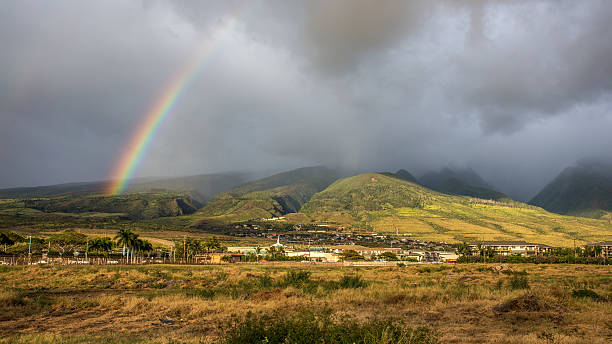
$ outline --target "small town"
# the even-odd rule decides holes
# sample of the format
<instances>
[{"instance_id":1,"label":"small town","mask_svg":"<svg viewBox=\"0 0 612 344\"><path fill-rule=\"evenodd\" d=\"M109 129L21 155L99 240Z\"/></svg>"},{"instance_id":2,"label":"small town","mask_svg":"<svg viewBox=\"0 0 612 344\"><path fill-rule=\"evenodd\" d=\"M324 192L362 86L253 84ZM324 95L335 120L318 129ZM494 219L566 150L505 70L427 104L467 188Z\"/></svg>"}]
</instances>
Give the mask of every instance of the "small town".
<instances>
[{"instance_id":1,"label":"small town","mask_svg":"<svg viewBox=\"0 0 612 344\"><path fill-rule=\"evenodd\" d=\"M244 234L261 239L277 241L267 245L224 246L214 237L201 240L185 236L174 241L166 241L164 246L155 246L128 230L119 231L114 241L107 237L91 239L80 233L69 231L45 238L22 237L14 233L1 233L0 238L5 246L0 256L0 264L8 265L67 264L150 264L154 263L203 264L252 263L267 263L283 261L293 261L305 263L340 263L344 265L375 266L395 265L399 264L477 262L482 261L495 262L565 256L601 259L604 263L612 257L612 241L601 241L571 248L562 248L523 241L483 241L455 244L422 241L382 234L361 232L289 232L285 233L261 232L257 229Z\"/></svg>"}]
</instances>

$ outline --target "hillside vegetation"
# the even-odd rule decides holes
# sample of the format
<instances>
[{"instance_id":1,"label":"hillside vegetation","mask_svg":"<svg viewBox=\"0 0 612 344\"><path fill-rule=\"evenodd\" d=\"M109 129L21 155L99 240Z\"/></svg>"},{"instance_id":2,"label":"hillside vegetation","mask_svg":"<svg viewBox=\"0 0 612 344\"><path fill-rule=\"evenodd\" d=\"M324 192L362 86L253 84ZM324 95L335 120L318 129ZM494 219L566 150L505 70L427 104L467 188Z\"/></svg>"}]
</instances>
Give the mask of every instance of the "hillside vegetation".
<instances>
[{"instance_id":1,"label":"hillside vegetation","mask_svg":"<svg viewBox=\"0 0 612 344\"><path fill-rule=\"evenodd\" d=\"M83 196L62 196L43 198L4 200L0 203L0 214L19 216L23 214L27 216L34 216L38 213L61 214L83 214L100 217L108 216L136 220L143 220L171 216L179 216L193 213L200 207L199 203L193 200L188 196L180 194L162 193L138 193L116 196L91 195Z\"/></svg>"},{"instance_id":2,"label":"hillside vegetation","mask_svg":"<svg viewBox=\"0 0 612 344\"><path fill-rule=\"evenodd\" d=\"M227 192L219 194L210 202L193 216L195 225L224 224L255 219L276 217L299 211L304 203L315 193L322 190L334 181L338 176L336 171L323 167L308 167L278 174L242 185Z\"/></svg>"},{"instance_id":3,"label":"hillside vegetation","mask_svg":"<svg viewBox=\"0 0 612 344\"><path fill-rule=\"evenodd\" d=\"M326 189L315 195L302 207L300 219L329 224L334 226L360 228L381 232L398 232L417 239L452 242L483 240L522 240L564 246L572 246L574 238L579 243L612 239L612 225L607 221L557 215L536 207L513 201L496 201L442 194L396 177L381 174L369 173L342 179L335 182Z\"/></svg>"}]
</instances>

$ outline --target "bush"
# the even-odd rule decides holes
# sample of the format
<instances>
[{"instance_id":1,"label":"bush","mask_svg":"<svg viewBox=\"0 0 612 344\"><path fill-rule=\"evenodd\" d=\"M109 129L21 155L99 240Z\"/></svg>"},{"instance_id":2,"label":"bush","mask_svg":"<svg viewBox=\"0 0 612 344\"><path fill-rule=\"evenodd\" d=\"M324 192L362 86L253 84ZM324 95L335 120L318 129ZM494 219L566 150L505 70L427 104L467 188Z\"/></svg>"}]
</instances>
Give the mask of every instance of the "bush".
<instances>
[{"instance_id":1,"label":"bush","mask_svg":"<svg viewBox=\"0 0 612 344\"><path fill-rule=\"evenodd\" d=\"M283 284L287 286L291 285L294 286L301 286L309 282L311 273L310 271L303 270L299 270L297 271L293 270L287 272L283 279Z\"/></svg>"},{"instance_id":2,"label":"bush","mask_svg":"<svg viewBox=\"0 0 612 344\"><path fill-rule=\"evenodd\" d=\"M526 276L518 274L514 274L510 280L510 288L513 290L522 289L526 289L530 288L528 281Z\"/></svg>"},{"instance_id":3,"label":"bush","mask_svg":"<svg viewBox=\"0 0 612 344\"><path fill-rule=\"evenodd\" d=\"M340 288L346 288L344 289L352 288L356 289L357 288L363 288L365 287L369 284L358 275L350 276L352 275L345 275L340 279L339 284Z\"/></svg>"},{"instance_id":4,"label":"bush","mask_svg":"<svg viewBox=\"0 0 612 344\"><path fill-rule=\"evenodd\" d=\"M215 291L212 289L207 289L209 288L205 289L192 289L189 293L188 291L187 295L195 297L199 297L205 299L212 299L215 295Z\"/></svg>"},{"instance_id":5,"label":"bush","mask_svg":"<svg viewBox=\"0 0 612 344\"><path fill-rule=\"evenodd\" d=\"M404 263L400 263L402 262L398 263L397 262L397 266L401 268L405 267L407 265Z\"/></svg>"},{"instance_id":6,"label":"bush","mask_svg":"<svg viewBox=\"0 0 612 344\"><path fill-rule=\"evenodd\" d=\"M257 281L260 288L268 288L272 286L274 282L274 280L270 275L266 274L259 276Z\"/></svg>"},{"instance_id":7,"label":"bush","mask_svg":"<svg viewBox=\"0 0 612 344\"><path fill-rule=\"evenodd\" d=\"M573 290L572 292L572 296L579 298L589 298L595 300L602 300L601 296L594 291L589 289L580 289L578 290Z\"/></svg>"},{"instance_id":8,"label":"bush","mask_svg":"<svg viewBox=\"0 0 612 344\"><path fill-rule=\"evenodd\" d=\"M401 323L391 319L373 320L362 323L351 321L334 322L326 312L318 316L308 311L308 313L292 316L278 314L271 316L255 316L249 312L245 319L228 324L225 328L225 336L223 342L227 344L250 343L260 343L279 344L290 343L294 344L309 343L361 343L365 344L384 343L412 344L429 343L439 343L437 333L425 327L421 327L414 329L405 326Z\"/></svg>"}]
</instances>

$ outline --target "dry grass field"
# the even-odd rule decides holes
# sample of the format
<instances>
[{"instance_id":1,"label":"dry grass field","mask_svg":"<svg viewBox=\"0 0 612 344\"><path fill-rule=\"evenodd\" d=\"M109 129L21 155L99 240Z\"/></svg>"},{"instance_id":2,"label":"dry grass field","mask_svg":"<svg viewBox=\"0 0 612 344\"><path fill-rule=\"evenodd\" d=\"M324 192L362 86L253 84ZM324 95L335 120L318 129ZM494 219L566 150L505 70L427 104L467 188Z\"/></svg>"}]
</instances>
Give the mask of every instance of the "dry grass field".
<instances>
[{"instance_id":1,"label":"dry grass field","mask_svg":"<svg viewBox=\"0 0 612 344\"><path fill-rule=\"evenodd\" d=\"M405 334L403 343L612 343L612 268L608 266L580 265L512 265L513 272L501 273L493 270L494 265L410 265L402 267L352 267L292 263L274 264L240 264L217 266L100 266L0 267L0 343L205 343L276 342L256 335L288 331L332 324L332 331L380 331L381 336L360 341L366 343L394 343L399 339L388 334L393 328ZM305 338L287 342L312 342Z\"/></svg>"}]
</instances>

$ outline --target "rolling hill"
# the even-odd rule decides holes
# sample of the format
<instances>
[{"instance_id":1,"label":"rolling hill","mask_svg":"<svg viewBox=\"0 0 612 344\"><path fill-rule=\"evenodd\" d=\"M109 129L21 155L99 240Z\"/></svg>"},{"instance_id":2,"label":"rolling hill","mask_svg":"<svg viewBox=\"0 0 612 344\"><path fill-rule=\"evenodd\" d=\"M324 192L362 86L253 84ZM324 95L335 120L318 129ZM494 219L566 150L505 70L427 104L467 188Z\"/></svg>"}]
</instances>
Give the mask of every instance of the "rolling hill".
<instances>
[{"instance_id":1,"label":"rolling hill","mask_svg":"<svg viewBox=\"0 0 612 344\"><path fill-rule=\"evenodd\" d=\"M443 194L393 176L374 173L369 173L338 180L324 190L314 195L302 208L296 219L327 224L332 227L344 227L362 229L385 233L397 232L416 239L452 242L483 240L523 240L544 243L552 245L571 245L575 239L579 242L586 242L612 239L612 225L606 221L566 216L550 213L540 208L517 202L503 202L462 196Z\"/></svg>"},{"instance_id":2,"label":"rolling hill","mask_svg":"<svg viewBox=\"0 0 612 344\"><path fill-rule=\"evenodd\" d=\"M46 214L77 214L89 216L119 218L133 220L145 220L163 217L171 217L185 215L193 213L202 205L187 195L167 193L132 193L118 196L89 195L81 196L69 195L41 198L16 199L0 201L0 215L17 214L25 211L31 214L39 213Z\"/></svg>"},{"instance_id":3,"label":"rolling hill","mask_svg":"<svg viewBox=\"0 0 612 344\"><path fill-rule=\"evenodd\" d=\"M539 206L552 212L563 214L570 214L597 218L606 217L610 217L610 211L612 211L612 166L599 163L588 163L584 162L575 166L566 168L528 203Z\"/></svg>"},{"instance_id":4,"label":"rolling hill","mask_svg":"<svg viewBox=\"0 0 612 344\"><path fill-rule=\"evenodd\" d=\"M452 170L447 167L438 172L428 172L419 179L419 183L431 189L444 193L451 194L469 196L485 199L500 200L509 200L510 198L504 194L496 191L477 174L472 169L460 170Z\"/></svg>"},{"instance_id":5,"label":"rolling hill","mask_svg":"<svg viewBox=\"0 0 612 344\"><path fill-rule=\"evenodd\" d=\"M255 219L276 217L299 211L304 203L315 193L322 190L338 178L338 171L321 166L315 167L306 167L274 175L269 177L244 184L229 191L217 195L205 206L193 215L195 225L204 226L218 224L224 224Z\"/></svg>"}]
</instances>

